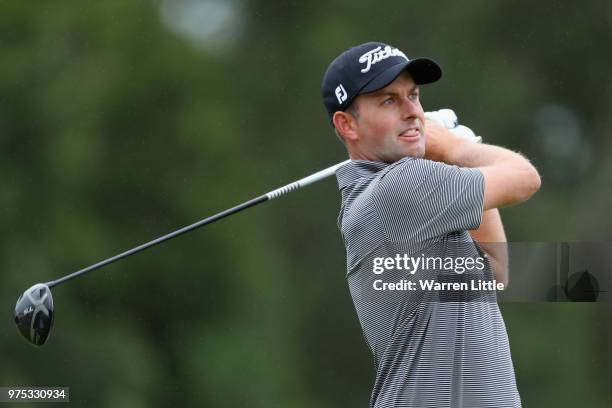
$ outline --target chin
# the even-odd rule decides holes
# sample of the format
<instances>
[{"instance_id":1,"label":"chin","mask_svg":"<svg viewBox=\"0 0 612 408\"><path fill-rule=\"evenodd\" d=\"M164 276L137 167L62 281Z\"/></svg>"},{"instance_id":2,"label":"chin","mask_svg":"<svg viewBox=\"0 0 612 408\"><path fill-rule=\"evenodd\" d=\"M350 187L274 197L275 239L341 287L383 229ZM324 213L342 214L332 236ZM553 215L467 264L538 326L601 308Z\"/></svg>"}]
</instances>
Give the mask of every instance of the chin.
<instances>
[{"instance_id":1,"label":"chin","mask_svg":"<svg viewBox=\"0 0 612 408\"><path fill-rule=\"evenodd\" d=\"M416 154L412 155L413 157L418 158L422 158L426 155L425 154L424 150L420 150L420 151L414 153Z\"/></svg>"},{"instance_id":2,"label":"chin","mask_svg":"<svg viewBox=\"0 0 612 408\"><path fill-rule=\"evenodd\" d=\"M424 149L420 149L418 150L413 150L409 152L406 152L401 158L406 157L423 158L424 156Z\"/></svg>"},{"instance_id":3,"label":"chin","mask_svg":"<svg viewBox=\"0 0 612 408\"><path fill-rule=\"evenodd\" d=\"M395 154L391 154L386 156L379 156L382 157L382 161L388 163L394 163L398 161L407 157L422 158L424 157L425 149L423 148L414 148L409 150L399 151Z\"/></svg>"}]
</instances>

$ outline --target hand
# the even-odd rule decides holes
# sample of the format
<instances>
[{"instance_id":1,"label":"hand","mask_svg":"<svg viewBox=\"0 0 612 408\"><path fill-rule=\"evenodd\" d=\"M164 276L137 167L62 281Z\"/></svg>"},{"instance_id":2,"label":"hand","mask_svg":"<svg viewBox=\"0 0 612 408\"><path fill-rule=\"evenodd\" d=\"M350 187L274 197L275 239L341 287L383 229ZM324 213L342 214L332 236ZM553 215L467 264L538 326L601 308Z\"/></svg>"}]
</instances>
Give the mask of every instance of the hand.
<instances>
[{"instance_id":1,"label":"hand","mask_svg":"<svg viewBox=\"0 0 612 408\"><path fill-rule=\"evenodd\" d=\"M474 132L469 128L466 126L462 125L458 125L454 128L453 128L449 130L462 139L471 142L477 143L481 143L482 141L482 137L480 136L476 136Z\"/></svg>"},{"instance_id":2,"label":"hand","mask_svg":"<svg viewBox=\"0 0 612 408\"><path fill-rule=\"evenodd\" d=\"M434 120L426 119L424 128L425 138L425 153L424 158L430 160L448 163L448 159L452 150L456 148L459 144L463 143L462 139L451 131Z\"/></svg>"},{"instance_id":3,"label":"hand","mask_svg":"<svg viewBox=\"0 0 612 408\"><path fill-rule=\"evenodd\" d=\"M440 109L440 110L429 112L425 112L425 117L434 121L450 130L464 140L479 143L482 141L482 137L476 136L472 130L466 126L458 124L458 117L452 109Z\"/></svg>"},{"instance_id":4,"label":"hand","mask_svg":"<svg viewBox=\"0 0 612 408\"><path fill-rule=\"evenodd\" d=\"M425 112L425 117L436 122L441 125L449 129L455 128L458 124L458 119L455 113L452 109L440 109L440 110L428 112Z\"/></svg>"}]
</instances>

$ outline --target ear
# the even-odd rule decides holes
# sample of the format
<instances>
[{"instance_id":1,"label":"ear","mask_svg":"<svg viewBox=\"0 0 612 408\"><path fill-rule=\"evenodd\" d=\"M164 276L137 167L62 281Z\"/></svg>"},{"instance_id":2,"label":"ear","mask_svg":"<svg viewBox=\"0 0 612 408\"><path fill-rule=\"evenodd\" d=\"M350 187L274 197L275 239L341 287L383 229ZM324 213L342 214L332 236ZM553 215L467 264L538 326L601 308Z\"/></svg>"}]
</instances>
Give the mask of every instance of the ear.
<instances>
[{"instance_id":1,"label":"ear","mask_svg":"<svg viewBox=\"0 0 612 408\"><path fill-rule=\"evenodd\" d=\"M345 141L354 141L358 139L356 128L357 124L356 119L353 115L347 112L343 111L336 111L333 116L332 120L335 127L337 131Z\"/></svg>"}]
</instances>

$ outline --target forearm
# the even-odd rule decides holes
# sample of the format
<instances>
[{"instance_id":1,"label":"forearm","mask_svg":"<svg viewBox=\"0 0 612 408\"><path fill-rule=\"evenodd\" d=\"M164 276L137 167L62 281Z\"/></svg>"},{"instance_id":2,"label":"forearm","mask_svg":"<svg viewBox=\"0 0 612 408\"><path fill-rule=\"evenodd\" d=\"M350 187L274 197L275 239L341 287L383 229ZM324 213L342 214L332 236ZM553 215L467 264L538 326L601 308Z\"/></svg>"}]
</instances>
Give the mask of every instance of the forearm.
<instances>
[{"instance_id":1,"label":"forearm","mask_svg":"<svg viewBox=\"0 0 612 408\"><path fill-rule=\"evenodd\" d=\"M441 152L437 160L449 164L456 165L460 167L479 168L503 165L519 169L524 168L529 169L532 167L528 160L520 154L511 150L498 146L481 143L473 143L463 140L457 140L452 149Z\"/></svg>"},{"instance_id":2,"label":"forearm","mask_svg":"<svg viewBox=\"0 0 612 408\"><path fill-rule=\"evenodd\" d=\"M507 287L508 281L508 256L507 241L501 217L497 209L491 209L483 212L482 221L480 227L476 230L471 230L470 233L472 237L486 254L489 261L496 281L502 283Z\"/></svg>"},{"instance_id":3,"label":"forearm","mask_svg":"<svg viewBox=\"0 0 612 408\"><path fill-rule=\"evenodd\" d=\"M490 166L500 162L515 161L522 163L526 161L521 155L508 149L497 146L480 143L475 143L468 141L435 122L427 120L425 128L426 138L426 147L425 158L428 159L462 167L479 167Z\"/></svg>"}]
</instances>

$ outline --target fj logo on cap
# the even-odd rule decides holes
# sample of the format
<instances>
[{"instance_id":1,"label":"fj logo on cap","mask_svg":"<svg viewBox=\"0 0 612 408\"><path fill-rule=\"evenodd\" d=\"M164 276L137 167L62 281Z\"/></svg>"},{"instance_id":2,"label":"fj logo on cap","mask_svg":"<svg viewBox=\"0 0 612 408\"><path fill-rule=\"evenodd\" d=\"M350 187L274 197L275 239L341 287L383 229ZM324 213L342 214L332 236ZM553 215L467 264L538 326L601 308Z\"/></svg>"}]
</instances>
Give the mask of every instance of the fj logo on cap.
<instances>
[{"instance_id":1,"label":"fj logo on cap","mask_svg":"<svg viewBox=\"0 0 612 408\"><path fill-rule=\"evenodd\" d=\"M335 90L335 94L340 105L345 101L346 101L348 96L347 93L342 84L340 84Z\"/></svg>"},{"instance_id":2,"label":"fj logo on cap","mask_svg":"<svg viewBox=\"0 0 612 408\"><path fill-rule=\"evenodd\" d=\"M366 67L361 70L362 73L366 73L370 70L371 66L383 60L393 56L398 56L402 57L407 60L409 60L404 53L400 50L396 48L393 48L387 45L381 50L382 46L379 46L374 49L369 51L364 54L359 58L359 62L366 64Z\"/></svg>"}]
</instances>

